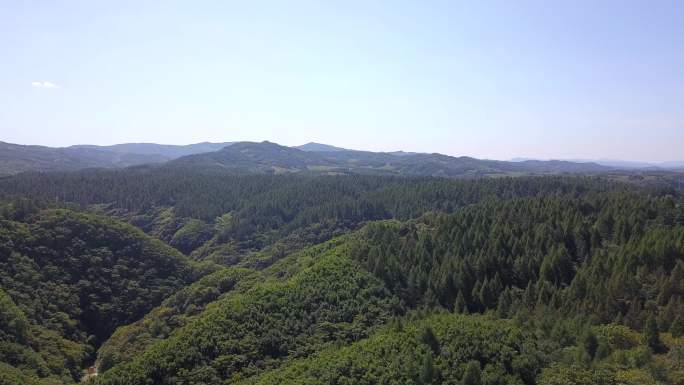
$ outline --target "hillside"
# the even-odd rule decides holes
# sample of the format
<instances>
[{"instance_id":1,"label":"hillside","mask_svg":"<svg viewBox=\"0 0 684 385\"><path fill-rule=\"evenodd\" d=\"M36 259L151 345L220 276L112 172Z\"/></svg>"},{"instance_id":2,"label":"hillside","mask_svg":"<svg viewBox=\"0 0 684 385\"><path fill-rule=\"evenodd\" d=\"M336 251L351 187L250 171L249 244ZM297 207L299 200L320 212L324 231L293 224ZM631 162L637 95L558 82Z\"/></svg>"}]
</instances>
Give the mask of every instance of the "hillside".
<instances>
[{"instance_id":1,"label":"hillside","mask_svg":"<svg viewBox=\"0 0 684 385\"><path fill-rule=\"evenodd\" d=\"M367 339L361 340L346 347L328 349L304 359L294 360L280 368L236 383L243 384L310 384L343 383L365 384L392 383L412 384L467 383L469 376L473 384L483 380L492 383L530 383L542 364L542 350L527 331L509 321L494 320L478 316L462 316L455 314L434 314L419 320L397 319L390 325Z\"/></svg>"},{"instance_id":2,"label":"hillside","mask_svg":"<svg viewBox=\"0 0 684 385\"><path fill-rule=\"evenodd\" d=\"M0 142L0 175L5 175L28 171L38 171L42 172L76 170L87 168L121 168L136 165L152 163L160 163L183 156L203 152L216 151L232 143L201 143L183 146L136 143L107 146L81 145L59 148L42 146L22 145Z\"/></svg>"},{"instance_id":3,"label":"hillside","mask_svg":"<svg viewBox=\"0 0 684 385\"><path fill-rule=\"evenodd\" d=\"M582 173L607 173L611 168L591 163L582 163L562 161L537 161L511 162L484 160L467 157L454 157L438 154L408 153L402 152L382 153L348 150L323 144L311 143L296 147L287 147L269 142L256 143L252 142L199 143L188 145L163 145L151 143L131 143L106 146L80 145L62 148L55 148L40 146L26 146L0 142L0 175L31 171L66 171L90 168L123 168L131 166L163 164L171 168L193 168L197 170L214 170L219 169L236 173L296 173L397 175L412 176L476 177L511 175Z\"/></svg>"},{"instance_id":4,"label":"hillside","mask_svg":"<svg viewBox=\"0 0 684 385\"><path fill-rule=\"evenodd\" d=\"M410 222L376 222L355 233L286 257L259 273L261 279L242 278L201 311L187 317L176 331L137 344L144 354L119 356L118 363L98 377L94 384L133 384L158 381L185 383L298 383L302 384L404 382L424 384L451 383L553 384L577 378L569 384L652 383L678 383L682 378L676 362L684 347L683 330L684 216L681 204L670 197L619 192L608 192L576 197L529 198L482 202L458 213L430 215ZM169 310L158 309L145 321L126 331L125 335L145 335L152 325L173 328L172 317L164 316Z\"/></svg>"},{"instance_id":5,"label":"hillside","mask_svg":"<svg viewBox=\"0 0 684 385\"><path fill-rule=\"evenodd\" d=\"M135 154L153 156L158 156L165 160L169 160L184 156L200 153L217 151L225 147L230 146L234 142L223 142L219 143L205 142L186 145L170 145L151 143L128 143L105 146L89 145L78 145L67 147L70 149L94 149L122 154Z\"/></svg>"},{"instance_id":6,"label":"hillside","mask_svg":"<svg viewBox=\"0 0 684 385\"><path fill-rule=\"evenodd\" d=\"M50 210L27 213L5 205L0 223L0 300L4 303L0 311L0 362L10 366L22 376L34 376L59 382L69 383L79 379L84 363L93 359L93 352L117 328L140 318L174 291L193 280L193 267L185 257L160 241L151 238L133 227L109 218L63 210Z\"/></svg>"},{"instance_id":7,"label":"hillside","mask_svg":"<svg viewBox=\"0 0 684 385\"><path fill-rule=\"evenodd\" d=\"M273 175L235 175L231 173L202 172L164 168L151 169L93 170L66 173L26 174L0 179L0 193L29 197L41 201L78 204L127 221L198 259L216 258L238 262L249 250L256 250L283 241L290 248L324 241L335 235L355 229L365 221L395 218L400 219L415 218L429 211L453 212L461 207L484 200L552 194L581 194L587 191L603 191L607 189L625 189L625 185L611 183L604 180L581 177L574 178L548 177L497 178L478 180L361 176Z\"/></svg>"},{"instance_id":8,"label":"hillside","mask_svg":"<svg viewBox=\"0 0 684 385\"><path fill-rule=\"evenodd\" d=\"M169 163L168 167L220 168L246 173L256 172L271 173L302 172L314 167L333 167L332 163L328 162L319 154L305 151L268 142L255 143L249 142L239 142L218 151L187 156L175 160Z\"/></svg>"},{"instance_id":9,"label":"hillside","mask_svg":"<svg viewBox=\"0 0 684 385\"><path fill-rule=\"evenodd\" d=\"M160 162L166 160L156 155L117 153L102 150L95 148L55 148L40 146L26 146L0 142L0 175L7 174L13 174L26 171L51 171L74 170L95 167L123 167L136 164Z\"/></svg>"},{"instance_id":10,"label":"hillside","mask_svg":"<svg viewBox=\"0 0 684 385\"><path fill-rule=\"evenodd\" d=\"M328 152L345 151L349 151L349 150L342 148L325 144L310 142L303 145L295 146L298 150L313 152Z\"/></svg>"},{"instance_id":11,"label":"hillside","mask_svg":"<svg viewBox=\"0 0 684 385\"><path fill-rule=\"evenodd\" d=\"M237 172L283 173L366 174L419 176L474 177L532 174L586 173L608 172L610 168L591 163L578 163L558 161L540 161L510 162L483 160L467 157L454 157L438 154L418 154L404 153L400 155L389 153L381 153L324 148L302 150L278 145L270 142L240 142L216 152L197 154L180 158L168 163L167 167L189 167L209 169L220 168Z\"/></svg>"}]
</instances>

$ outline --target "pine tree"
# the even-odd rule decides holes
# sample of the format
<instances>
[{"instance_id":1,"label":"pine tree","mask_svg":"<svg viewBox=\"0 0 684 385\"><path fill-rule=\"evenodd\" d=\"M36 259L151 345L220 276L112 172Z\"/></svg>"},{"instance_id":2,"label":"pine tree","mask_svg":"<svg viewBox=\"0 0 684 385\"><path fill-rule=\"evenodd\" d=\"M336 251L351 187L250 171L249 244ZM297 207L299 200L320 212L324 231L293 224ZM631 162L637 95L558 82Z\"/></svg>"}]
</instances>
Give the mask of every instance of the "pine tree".
<instances>
[{"instance_id":1,"label":"pine tree","mask_svg":"<svg viewBox=\"0 0 684 385\"><path fill-rule=\"evenodd\" d=\"M459 291L454 304L454 313L468 313L468 309L463 295L461 291Z\"/></svg>"},{"instance_id":2,"label":"pine tree","mask_svg":"<svg viewBox=\"0 0 684 385\"><path fill-rule=\"evenodd\" d=\"M680 314L679 314L672 323L670 327L670 331L673 337L677 337L676 338L684 336L684 317Z\"/></svg>"},{"instance_id":3,"label":"pine tree","mask_svg":"<svg viewBox=\"0 0 684 385\"><path fill-rule=\"evenodd\" d=\"M491 281L486 278L485 279L480 287L480 289L478 295L479 302L482 306L484 310L490 307L492 298L491 297L490 286L489 282Z\"/></svg>"},{"instance_id":4,"label":"pine tree","mask_svg":"<svg viewBox=\"0 0 684 385\"><path fill-rule=\"evenodd\" d=\"M497 305L497 314L499 318L507 318L511 305L510 292L506 289L499 297Z\"/></svg>"},{"instance_id":5,"label":"pine tree","mask_svg":"<svg viewBox=\"0 0 684 385\"><path fill-rule=\"evenodd\" d=\"M592 360L596 356L596 352L598 347L598 341L596 336L590 328L586 329L581 338L581 343L584 350Z\"/></svg>"},{"instance_id":6,"label":"pine tree","mask_svg":"<svg viewBox=\"0 0 684 385\"><path fill-rule=\"evenodd\" d=\"M481 374L480 363L477 361L470 361L467 365L462 380L462 385L481 385Z\"/></svg>"},{"instance_id":7,"label":"pine tree","mask_svg":"<svg viewBox=\"0 0 684 385\"><path fill-rule=\"evenodd\" d=\"M647 321L645 326L644 333L645 339L647 344L651 349L654 353L658 353L662 352L663 348L663 344L660 338L658 327L656 320L654 316L650 316Z\"/></svg>"},{"instance_id":8,"label":"pine tree","mask_svg":"<svg viewBox=\"0 0 684 385\"><path fill-rule=\"evenodd\" d=\"M555 273L553 267L553 256L549 254L549 255L545 256L541 265L539 272L540 281L544 280L555 284L556 280Z\"/></svg>"},{"instance_id":9,"label":"pine tree","mask_svg":"<svg viewBox=\"0 0 684 385\"><path fill-rule=\"evenodd\" d=\"M524 293L525 305L526 303L527 307L531 309L535 306L537 298L535 287L535 286L532 280L531 279L528 283L528 284Z\"/></svg>"},{"instance_id":10,"label":"pine tree","mask_svg":"<svg viewBox=\"0 0 684 385\"><path fill-rule=\"evenodd\" d=\"M423 302L427 307L432 308L439 306L439 298L438 300L437 295L435 292L432 288L432 286L429 286L423 297Z\"/></svg>"},{"instance_id":11,"label":"pine tree","mask_svg":"<svg viewBox=\"0 0 684 385\"><path fill-rule=\"evenodd\" d=\"M482 286L482 283L478 280L475 284L471 293L472 305L471 303L473 311L479 312L482 304L480 300L480 294Z\"/></svg>"},{"instance_id":12,"label":"pine tree","mask_svg":"<svg viewBox=\"0 0 684 385\"><path fill-rule=\"evenodd\" d=\"M435 370L433 360L432 353L428 352L423 358L420 375L420 383L425 385L432 384L435 378Z\"/></svg>"},{"instance_id":13,"label":"pine tree","mask_svg":"<svg viewBox=\"0 0 684 385\"><path fill-rule=\"evenodd\" d=\"M610 346L605 342L601 341L600 343L599 341L598 347L596 351L595 358L599 360L603 359L609 356L611 352L610 350Z\"/></svg>"},{"instance_id":14,"label":"pine tree","mask_svg":"<svg viewBox=\"0 0 684 385\"><path fill-rule=\"evenodd\" d=\"M439 340L438 339L431 327L427 326L422 330L421 335L421 341L430 347L430 348L434 354L439 354L441 349Z\"/></svg>"}]
</instances>

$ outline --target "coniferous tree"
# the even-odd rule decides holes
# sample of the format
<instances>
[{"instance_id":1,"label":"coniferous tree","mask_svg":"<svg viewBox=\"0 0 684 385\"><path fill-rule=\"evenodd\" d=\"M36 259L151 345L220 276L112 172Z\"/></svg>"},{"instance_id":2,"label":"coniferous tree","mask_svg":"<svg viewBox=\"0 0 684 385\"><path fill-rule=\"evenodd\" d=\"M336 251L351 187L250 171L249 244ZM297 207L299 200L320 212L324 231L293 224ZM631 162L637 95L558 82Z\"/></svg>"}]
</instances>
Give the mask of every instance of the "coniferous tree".
<instances>
[{"instance_id":1,"label":"coniferous tree","mask_svg":"<svg viewBox=\"0 0 684 385\"><path fill-rule=\"evenodd\" d=\"M525 305L529 308L531 308L535 305L537 300L537 296L535 288L535 286L532 280L531 279L528 283L526 288L524 294Z\"/></svg>"},{"instance_id":2,"label":"coniferous tree","mask_svg":"<svg viewBox=\"0 0 684 385\"><path fill-rule=\"evenodd\" d=\"M480 363L477 361L471 361L467 364L462 380L462 385L481 385L481 372Z\"/></svg>"},{"instance_id":3,"label":"coniferous tree","mask_svg":"<svg viewBox=\"0 0 684 385\"><path fill-rule=\"evenodd\" d=\"M594 359L599 345L598 339L590 327L586 329L581 338L581 343L584 350L586 352L590 359Z\"/></svg>"},{"instance_id":4,"label":"coniferous tree","mask_svg":"<svg viewBox=\"0 0 684 385\"><path fill-rule=\"evenodd\" d=\"M424 385L432 384L435 379L435 370L432 353L428 352L423 358L421 366L420 379L420 383Z\"/></svg>"},{"instance_id":5,"label":"coniferous tree","mask_svg":"<svg viewBox=\"0 0 684 385\"><path fill-rule=\"evenodd\" d=\"M673 337L677 337L676 338L684 336L684 316L681 315L683 314L678 314L675 319L672 323L670 327L670 331Z\"/></svg>"},{"instance_id":6,"label":"coniferous tree","mask_svg":"<svg viewBox=\"0 0 684 385\"><path fill-rule=\"evenodd\" d=\"M454 304L454 312L457 313L463 313L467 314L468 312L468 308L462 293L463 292L459 291Z\"/></svg>"},{"instance_id":7,"label":"coniferous tree","mask_svg":"<svg viewBox=\"0 0 684 385\"><path fill-rule=\"evenodd\" d=\"M510 292L506 289L499 297L497 305L497 316L501 318L507 318L510 310L511 305Z\"/></svg>"},{"instance_id":8,"label":"coniferous tree","mask_svg":"<svg viewBox=\"0 0 684 385\"><path fill-rule=\"evenodd\" d=\"M430 347L431 351L435 354L440 354L440 344L438 339L431 327L428 326L423 329L421 333L421 341Z\"/></svg>"},{"instance_id":9,"label":"coniferous tree","mask_svg":"<svg viewBox=\"0 0 684 385\"><path fill-rule=\"evenodd\" d=\"M661 340L657 323L655 317L651 315L647 320L645 325L644 332L644 336L646 343L654 353L658 353L662 352L663 348L663 344Z\"/></svg>"},{"instance_id":10,"label":"coniferous tree","mask_svg":"<svg viewBox=\"0 0 684 385\"><path fill-rule=\"evenodd\" d=\"M611 352L609 344L604 341L600 341L596 350L595 357L596 359L601 360L609 356Z\"/></svg>"}]
</instances>

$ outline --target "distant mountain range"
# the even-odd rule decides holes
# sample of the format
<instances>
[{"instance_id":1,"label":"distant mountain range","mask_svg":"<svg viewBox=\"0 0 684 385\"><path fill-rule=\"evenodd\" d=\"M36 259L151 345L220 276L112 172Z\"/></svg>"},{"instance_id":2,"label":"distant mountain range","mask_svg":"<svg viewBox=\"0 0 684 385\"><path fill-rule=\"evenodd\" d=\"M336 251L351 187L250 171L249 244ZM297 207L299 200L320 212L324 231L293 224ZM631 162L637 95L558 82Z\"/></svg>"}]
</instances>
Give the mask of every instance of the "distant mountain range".
<instances>
[{"instance_id":1,"label":"distant mountain range","mask_svg":"<svg viewBox=\"0 0 684 385\"><path fill-rule=\"evenodd\" d=\"M222 169L237 172L276 173L315 173L338 174L354 173L359 174L401 175L459 177L497 176L502 175L564 173L596 173L610 170L610 168L591 163L578 163L559 161L540 161L510 162L490 160L483 160L467 157L455 157L438 154L408 153L387 153L347 150L329 146L308 144L299 148L287 147L269 142L239 142L218 151L185 156L167 163L166 167L189 167L207 169Z\"/></svg>"},{"instance_id":2,"label":"distant mountain range","mask_svg":"<svg viewBox=\"0 0 684 385\"><path fill-rule=\"evenodd\" d=\"M216 151L221 149L234 143L235 142L222 142L218 143L206 142L186 145L169 145L150 143L132 143L118 144L107 146L85 145L76 145L67 148L72 149L78 149L87 148L113 152L121 154L136 154L152 156L158 156L168 160L174 159L183 156L200 153Z\"/></svg>"},{"instance_id":3,"label":"distant mountain range","mask_svg":"<svg viewBox=\"0 0 684 385\"><path fill-rule=\"evenodd\" d=\"M618 169L629 169L634 170L638 169L647 170L649 169L654 170L671 170L684 169L684 161L674 161L655 163L632 161L628 161L612 159L566 159L566 161L573 162L587 162L594 163L605 166ZM517 162L534 160L538 160L540 159L528 158L515 158L510 160L513 162Z\"/></svg>"},{"instance_id":4,"label":"distant mountain range","mask_svg":"<svg viewBox=\"0 0 684 385\"><path fill-rule=\"evenodd\" d=\"M510 161L485 160L468 157L456 157L438 154L403 152L375 152L351 150L313 142L294 147L287 147L267 142L232 142L212 143L208 142L186 145L165 145L150 143L128 143L109 146L79 145L60 148L22 145L0 142L0 175L13 174L26 171L65 171L89 168L120 168L148 164L164 167L189 167L208 170L217 169L243 173L298 173L404 175L458 177L469 177L540 174L581 173L603 173L619 169L642 169L641 164L607 163L584 161L517 159ZM651 166L658 169L684 167L684 162L672 162L670 166Z\"/></svg>"},{"instance_id":5,"label":"distant mountain range","mask_svg":"<svg viewBox=\"0 0 684 385\"><path fill-rule=\"evenodd\" d=\"M25 171L57 171L74 170L88 168L121 168L136 165L151 163L162 163L179 157L198 153L215 151L233 143L212 143L206 142L187 145L165 145L150 143L136 143L118 144L110 146L80 145L58 148L30 145L22 145L0 142L0 174L13 174Z\"/></svg>"}]
</instances>

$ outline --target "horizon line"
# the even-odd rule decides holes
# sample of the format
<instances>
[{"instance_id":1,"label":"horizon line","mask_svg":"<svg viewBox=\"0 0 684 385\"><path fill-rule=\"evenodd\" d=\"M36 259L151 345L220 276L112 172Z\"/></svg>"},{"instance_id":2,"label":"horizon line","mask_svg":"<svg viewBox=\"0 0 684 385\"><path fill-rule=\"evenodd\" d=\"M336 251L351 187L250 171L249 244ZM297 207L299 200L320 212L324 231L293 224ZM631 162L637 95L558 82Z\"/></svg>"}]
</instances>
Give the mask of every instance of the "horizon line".
<instances>
[{"instance_id":1,"label":"horizon line","mask_svg":"<svg viewBox=\"0 0 684 385\"><path fill-rule=\"evenodd\" d=\"M641 164L647 166L655 166L673 163L684 163L684 159L673 159L661 161L638 160L623 158L597 158L575 157L544 157L516 156L504 159L459 154L459 155L436 152L413 151L404 149L383 151L373 150L348 148L326 143L311 141L297 145L286 145L270 140L266 139L264 140L241 140L211 141L207 140L196 142L179 144L177 143L165 143L146 141L117 142L110 144L79 143L62 146L55 146L44 144L31 144L11 142L0 140L0 142L10 144L24 146L36 146L57 149L64 149L82 146L109 147L120 145L145 145L176 146L180 147L203 144L240 143L248 142L255 143L269 142L283 146L293 148L309 144L316 144L335 147L348 151L355 151L381 153L394 153L399 152L419 154L437 154L455 157L468 157L476 159L510 162L535 161L563 161L579 163L617 162Z\"/></svg>"}]
</instances>

